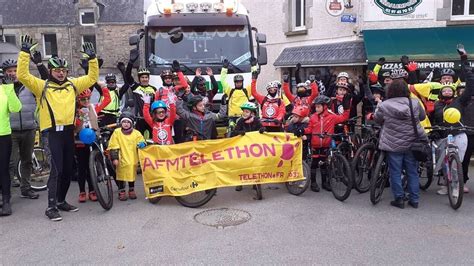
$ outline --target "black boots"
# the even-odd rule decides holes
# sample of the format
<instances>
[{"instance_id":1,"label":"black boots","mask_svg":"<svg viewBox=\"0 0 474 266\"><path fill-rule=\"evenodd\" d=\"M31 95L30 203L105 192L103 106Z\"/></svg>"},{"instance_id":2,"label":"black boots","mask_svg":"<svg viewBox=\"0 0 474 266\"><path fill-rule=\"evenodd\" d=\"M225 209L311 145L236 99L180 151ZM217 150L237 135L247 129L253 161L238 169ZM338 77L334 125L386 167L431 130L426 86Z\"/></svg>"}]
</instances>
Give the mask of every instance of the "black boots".
<instances>
[{"instance_id":1,"label":"black boots","mask_svg":"<svg viewBox=\"0 0 474 266\"><path fill-rule=\"evenodd\" d=\"M2 201L2 210L0 214L0 216L8 216L12 214L12 211L10 201L10 197L8 196L3 196Z\"/></svg>"},{"instance_id":2,"label":"black boots","mask_svg":"<svg viewBox=\"0 0 474 266\"><path fill-rule=\"evenodd\" d=\"M404 202L403 198L398 198L395 200L390 202L391 205L395 207L397 207L401 209L404 209Z\"/></svg>"}]
</instances>

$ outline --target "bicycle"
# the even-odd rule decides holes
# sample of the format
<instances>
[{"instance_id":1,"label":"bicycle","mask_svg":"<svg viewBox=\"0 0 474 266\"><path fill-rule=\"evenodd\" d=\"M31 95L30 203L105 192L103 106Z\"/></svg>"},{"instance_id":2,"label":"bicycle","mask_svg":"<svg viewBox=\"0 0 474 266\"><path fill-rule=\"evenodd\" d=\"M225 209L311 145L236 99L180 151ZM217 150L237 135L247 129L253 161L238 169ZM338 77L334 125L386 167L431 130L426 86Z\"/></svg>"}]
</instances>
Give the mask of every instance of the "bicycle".
<instances>
[{"instance_id":1,"label":"bicycle","mask_svg":"<svg viewBox=\"0 0 474 266\"><path fill-rule=\"evenodd\" d=\"M307 151L302 151L307 153L306 159L302 161L303 171L304 180L297 181L291 182L286 182L285 185L287 189L290 194L298 196L302 194L307 190L310 185L311 181L310 182L311 170L311 149L310 145L307 145Z\"/></svg>"},{"instance_id":2,"label":"bicycle","mask_svg":"<svg viewBox=\"0 0 474 266\"><path fill-rule=\"evenodd\" d=\"M338 145L338 148L341 152L347 159L347 160L352 161L355 156L355 154L362 142L361 136L357 133L351 130L355 125L360 117L361 116L357 116L348 120L345 123L337 125L343 127L343 133L341 133L341 140Z\"/></svg>"},{"instance_id":3,"label":"bicycle","mask_svg":"<svg viewBox=\"0 0 474 266\"><path fill-rule=\"evenodd\" d=\"M357 150L354 156L354 158L351 164L351 168L354 175L354 188L360 193L364 193L370 190L370 183L372 172L374 168L377 161L378 152L376 148L378 144L378 138L380 127L375 125L361 125L360 127L367 132L363 141L364 142Z\"/></svg>"},{"instance_id":4,"label":"bicycle","mask_svg":"<svg viewBox=\"0 0 474 266\"><path fill-rule=\"evenodd\" d=\"M446 139L446 142L444 146L444 152L441 153L443 163L442 176L438 176L443 178L443 184L446 184L448 189L448 198L451 207L456 210L461 206L463 200L464 188L464 183L462 167L462 163L458 154L458 148L454 142L454 137L452 133L449 133ZM470 131L474 131L474 127L460 126L451 126L447 127L443 126L431 126L424 129L435 131L455 131L459 130L464 131L468 130ZM436 168L436 164L437 160L436 155L436 149L441 148L441 144L438 146L432 139L431 143L432 147L432 152L433 172Z\"/></svg>"},{"instance_id":5,"label":"bicycle","mask_svg":"<svg viewBox=\"0 0 474 266\"><path fill-rule=\"evenodd\" d=\"M196 208L200 207L204 205L208 202L216 195L217 189L213 188L207 190L195 192L188 195L182 196L178 196L174 197L181 205L187 207L192 208ZM185 135L192 135L192 141L194 142L199 140L199 136L206 137L190 128L186 128L187 134ZM155 197L153 198L148 198L148 201L153 204L157 204L161 199L163 197ZM156 145L155 143L151 145Z\"/></svg>"},{"instance_id":6,"label":"bicycle","mask_svg":"<svg viewBox=\"0 0 474 266\"><path fill-rule=\"evenodd\" d=\"M37 134L35 138L35 145L33 149L32 156L32 170L31 174L30 183L31 189L37 192L47 190L47 180L49 176L51 168L50 167L50 156L45 148L43 143L45 140L38 129ZM17 174L21 179L21 160L19 160L17 166Z\"/></svg>"},{"instance_id":7,"label":"bicycle","mask_svg":"<svg viewBox=\"0 0 474 266\"><path fill-rule=\"evenodd\" d=\"M118 125L114 124L100 128L100 133L95 142L90 145L89 168L92 184L97 195L97 198L101 206L106 210L110 210L113 205L113 195L112 180L114 180L115 173L115 169L111 161L108 156L108 152L106 150L107 145L114 128Z\"/></svg>"},{"instance_id":8,"label":"bicycle","mask_svg":"<svg viewBox=\"0 0 474 266\"><path fill-rule=\"evenodd\" d=\"M338 148L334 139L334 137L339 137L344 134L333 134L323 133L321 134L312 134L321 137L319 138L331 137L331 144L325 162L321 162L329 167L328 168L329 180L332 192L335 198L341 201L346 200L350 195L352 189L353 183L353 178L350 165L346 158Z\"/></svg>"}]
</instances>

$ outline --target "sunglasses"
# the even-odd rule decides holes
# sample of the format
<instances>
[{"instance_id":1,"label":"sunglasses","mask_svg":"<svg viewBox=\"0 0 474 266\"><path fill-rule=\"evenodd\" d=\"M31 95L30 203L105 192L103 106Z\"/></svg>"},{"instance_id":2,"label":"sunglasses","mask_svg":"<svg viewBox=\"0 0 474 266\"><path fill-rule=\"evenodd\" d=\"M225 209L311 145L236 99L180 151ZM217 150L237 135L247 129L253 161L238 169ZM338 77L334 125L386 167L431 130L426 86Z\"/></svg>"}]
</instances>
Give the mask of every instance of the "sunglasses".
<instances>
[{"instance_id":1,"label":"sunglasses","mask_svg":"<svg viewBox=\"0 0 474 266\"><path fill-rule=\"evenodd\" d=\"M56 68L51 70L56 73L64 72L62 73L67 73L68 71L68 69L62 68Z\"/></svg>"},{"instance_id":2,"label":"sunglasses","mask_svg":"<svg viewBox=\"0 0 474 266\"><path fill-rule=\"evenodd\" d=\"M167 112L165 111L156 111L153 113L158 114L164 114Z\"/></svg>"}]
</instances>

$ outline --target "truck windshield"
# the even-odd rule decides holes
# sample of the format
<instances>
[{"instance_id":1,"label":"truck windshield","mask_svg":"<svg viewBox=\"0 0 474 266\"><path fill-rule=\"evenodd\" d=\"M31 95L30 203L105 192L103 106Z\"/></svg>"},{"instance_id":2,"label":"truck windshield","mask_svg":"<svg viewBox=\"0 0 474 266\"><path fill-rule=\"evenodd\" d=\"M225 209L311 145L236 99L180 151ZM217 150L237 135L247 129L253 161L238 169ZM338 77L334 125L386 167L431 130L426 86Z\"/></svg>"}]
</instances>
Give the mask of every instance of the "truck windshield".
<instances>
[{"instance_id":1,"label":"truck windshield","mask_svg":"<svg viewBox=\"0 0 474 266\"><path fill-rule=\"evenodd\" d=\"M173 44L170 40L168 32L171 28L154 27L148 29L148 54L147 56L149 67L154 67L169 66L174 59L190 67L209 67L221 65L223 60L227 59L235 66L234 71L239 72L250 72L251 46L251 42L248 27L244 25L234 25L230 26L190 26L182 27L184 35L183 41Z\"/></svg>"}]
</instances>

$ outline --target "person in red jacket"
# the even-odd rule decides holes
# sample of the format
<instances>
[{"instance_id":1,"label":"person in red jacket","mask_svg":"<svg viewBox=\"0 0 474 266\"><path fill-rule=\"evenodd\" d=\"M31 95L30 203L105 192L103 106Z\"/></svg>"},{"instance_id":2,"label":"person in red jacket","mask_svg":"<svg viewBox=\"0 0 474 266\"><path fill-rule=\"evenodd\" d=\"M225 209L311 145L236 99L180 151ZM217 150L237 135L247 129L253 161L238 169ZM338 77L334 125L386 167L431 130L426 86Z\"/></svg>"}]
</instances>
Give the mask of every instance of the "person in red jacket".
<instances>
[{"instance_id":1,"label":"person in red jacket","mask_svg":"<svg viewBox=\"0 0 474 266\"><path fill-rule=\"evenodd\" d=\"M284 102L278 94L279 88L279 83L274 81L267 84L266 89L268 93L266 96L262 95L257 92L256 85L257 80L258 76L258 72L252 72L252 78L251 89L252 95L261 106L261 120L262 124L267 132L280 132L282 129L282 122L286 111Z\"/></svg>"},{"instance_id":2,"label":"person in red jacket","mask_svg":"<svg viewBox=\"0 0 474 266\"><path fill-rule=\"evenodd\" d=\"M176 95L177 91L174 84L173 79L173 72L177 72L176 73L181 85L186 85L187 81L185 77L180 68L180 63L176 60L174 60L172 66L172 70L167 69L162 71L160 75L162 80L163 85L155 91L155 101L163 101L169 106L171 102L176 102Z\"/></svg>"},{"instance_id":3,"label":"person in red jacket","mask_svg":"<svg viewBox=\"0 0 474 266\"><path fill-rule=\"evenodd\" d=\"M335 125L346 121L350 111L349 109L345 110L343 115L334 114L329 108L331 100L328 96L320 95L315 99L314 103L316 111L310 118L308 126L305 130L305 134L312 134L311 140L312 154L313 157L311 167L311 190L316 192L320 191L316 181L316 170L318 167L320 162L326 160L327 151L331 143L331 137L321 137L316 134L333 134ZM327 168L324 164L320 166L321 174L322 186L325 190L330 191L329 181L327 177Z\"/></svg>"},{"instance_id":4,"label":"person in red jacket","mask_svg":"<svg viewBox=\"0 0 474 266\"><path fill-rule=\"evenodd\" d=\"M315 76L310 74L310 89L307 83L301 83L297 84L297 94L293 95L290 90L289 77L289 73L283 73L283 89L285 94L288 99L293 105L293 110L300 106L303 106L309 108L311 104L314 100L319 94L319 89L317 84L315 81Z\"/></svg>"},{"instance_id":5,"label":"person in red jacket","mask_svg":"<svg viewBox=\"0 0 474 266\"><path fill-rule=\"evenodd\" d=\"M92 94L89 88L77 96L77 105L78 109L76 113L75 131L78 136L81 129L90 128L98 132L98 121L97 114L101 112L111 101L110 91L103 82L97 82L101 89L103 98L101 102L94 106L94 105L90 103L91 94ZM88 198L92 201L97 201L96 193L92 185L89 169L89 160L90 150L89 146L84 143L77 138L76 137L75 146L75 153L78 163L77 167L78 171L78 184L80 189L79 202L82 203L86 201L87 197L85 189L86 180L87 182L89 191Z\"/></svg>"},{"instance_id":6,"label":"person in red jacket","mask_svg":"<svg viewBox=\"0 0 474 266\"><path fill-rule=\"evenodd\" d=\"M152 138L154 143L161 145L169 145L174 144L172 133L173 125L176 119L176 106L174 102L169 102L169 106L163 101L156 101L151 104L151 113L153 114L153 118L150 114L150 100L148 96L144 96L144 105L143 110L144 118L147 123L152 129Z\"/></svg>"}]
</instances>

